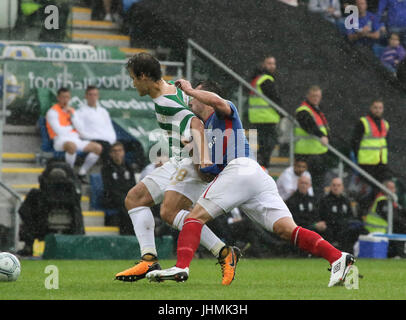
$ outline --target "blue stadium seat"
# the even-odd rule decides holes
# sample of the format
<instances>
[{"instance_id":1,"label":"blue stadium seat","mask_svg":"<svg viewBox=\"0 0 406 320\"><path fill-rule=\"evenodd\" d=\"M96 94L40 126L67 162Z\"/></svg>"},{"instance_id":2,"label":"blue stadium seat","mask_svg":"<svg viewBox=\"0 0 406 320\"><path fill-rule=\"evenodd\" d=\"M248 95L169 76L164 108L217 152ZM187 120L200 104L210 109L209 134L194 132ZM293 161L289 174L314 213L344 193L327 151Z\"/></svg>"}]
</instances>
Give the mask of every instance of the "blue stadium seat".
<instances>
[{"instance_id":1,"label":"blue stadium seat","mask_svg":"<svg viewBox=\"0 0 406 320\"><path fill-rule=\"evenodd\" d=\"M102 204L102 200L104 188L102 178L100 173L94 173L90 174L90 205L91 209L104 211L106 215L113 215L118 213L119 212L115 209L108 209L104 208Z\"/></svg>"},{"instance_id":2,"label":"blue stadium seat","mask_svg":"<svg viewBox=\"0 0 406 320\"><path fill-rule=\"evenodd\" d=\"M41 116L38 121L39 129L40 130L41 144L40 148L41 152L44 152L53 153L53 158L58 159L64 159L65 152L61 151L56 151L53 147L53 143L52 139L50 139L46 125L46 118L42 116ZM87 153L83 152L77 152L78 156L84 157Z\"/></svg>"}]
</instances>

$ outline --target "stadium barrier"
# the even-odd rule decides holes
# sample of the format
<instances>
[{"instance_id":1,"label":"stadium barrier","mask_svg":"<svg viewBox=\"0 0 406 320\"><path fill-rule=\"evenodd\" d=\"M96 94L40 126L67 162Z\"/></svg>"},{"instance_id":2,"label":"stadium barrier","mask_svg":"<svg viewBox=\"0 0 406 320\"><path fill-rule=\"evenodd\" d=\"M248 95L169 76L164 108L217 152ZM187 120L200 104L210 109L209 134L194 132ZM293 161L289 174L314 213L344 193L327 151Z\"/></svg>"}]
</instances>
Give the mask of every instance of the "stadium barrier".
<instances>
[{"instance_id":1,"label":"stadium barrier","mask_svg":"<svg viewBox=\"0 0 406 320\"><path fill-rule=\"evenodd\" d=\"M102 236L71 235L50 234L45 237L45 247L42 259L91 259L89 260L106 259L139 260L140 256L139 244L136 237L132 236L112 236L108 235ZM172 236L155 237L158 256L162 259L168 259L173 258L173 251L174 241Z\"/></svg>"}]
</instances>

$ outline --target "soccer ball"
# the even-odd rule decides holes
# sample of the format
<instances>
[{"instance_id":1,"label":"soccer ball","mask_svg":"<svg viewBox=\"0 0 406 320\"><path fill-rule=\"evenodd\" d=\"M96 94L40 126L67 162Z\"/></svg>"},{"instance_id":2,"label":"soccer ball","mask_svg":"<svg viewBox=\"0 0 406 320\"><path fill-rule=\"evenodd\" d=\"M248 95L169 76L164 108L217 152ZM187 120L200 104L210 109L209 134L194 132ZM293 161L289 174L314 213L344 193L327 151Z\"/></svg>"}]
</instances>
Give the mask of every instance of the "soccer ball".
<instances>
[{"instance_id":1,"label":"soccer ball","mask_svg":"<svg viewBox=\"0 0 406 320\"><path fill-rule=\"evenodd\" d=\"M17 257L10 253L6 252L1 252L0 255L0 281L16 281L20 274L21 270L21 266L19 261Z\"/></svg>"}]
</instances>

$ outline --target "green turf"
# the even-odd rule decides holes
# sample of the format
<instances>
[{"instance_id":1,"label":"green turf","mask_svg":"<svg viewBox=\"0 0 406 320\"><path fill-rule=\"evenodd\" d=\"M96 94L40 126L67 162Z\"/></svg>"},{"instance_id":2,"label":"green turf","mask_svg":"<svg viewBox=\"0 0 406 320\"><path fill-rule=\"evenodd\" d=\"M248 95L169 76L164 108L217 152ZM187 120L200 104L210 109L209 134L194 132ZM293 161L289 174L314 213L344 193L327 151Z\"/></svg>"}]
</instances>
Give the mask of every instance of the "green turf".
<instances>
[{"instance_id":1,"label":"green turf","mask_svg":"<svg viewBox=\"0 0 406 320\"><path fill-rule=\"evenodd\" d=\"M359 282L359 289L350 290L343 286L327 288L330 274L327 270L328 265L323 259L242 259L238 265L236 278L230 287L221 286L221 274L219 265L215 265L216 259L197 259L192 262L189 281L182 283L168 281L161 283L150 283L146 279L132 283L125 283L113 280L115 274L132 265L133 261L107 260L21 260L22 272L17 282L0 282L0 299L14 300L19 299L83 299L90 300L94 299L175 300L233 300L324 299L363 299L406 299L406 260L388 260L359 259L356 264L363 277ZM45 268L49 265L57 266L59 273L59 289L45 289L46 276ZM161 267L166 268L174 265L175 260L161 260Z\"/></svg>"}]
</instances>

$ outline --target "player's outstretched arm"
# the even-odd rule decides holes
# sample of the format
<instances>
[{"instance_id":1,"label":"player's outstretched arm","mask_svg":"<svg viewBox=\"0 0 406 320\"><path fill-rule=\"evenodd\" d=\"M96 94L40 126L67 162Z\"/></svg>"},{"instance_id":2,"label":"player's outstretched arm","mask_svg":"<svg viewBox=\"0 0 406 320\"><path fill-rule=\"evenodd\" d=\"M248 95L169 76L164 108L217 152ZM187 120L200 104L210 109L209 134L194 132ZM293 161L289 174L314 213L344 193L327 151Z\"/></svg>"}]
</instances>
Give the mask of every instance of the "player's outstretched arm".
<instances>
[{"instance_id":1,"label":"player's outstretched arm","mask_svg":"<svg viewBox=\"0 0 406 320\"><path fill-rule=\"evenodd\" d=\"M181 88L187 95L192 97L198 100L204 104L208 105L214 108L215 112L224 116L231 116L233 112L228 102L216 94L215 93L203 90L195 89L192 87L189 81L182 79L175 81L176 86Z\"/></svg>"}]
</instances>

